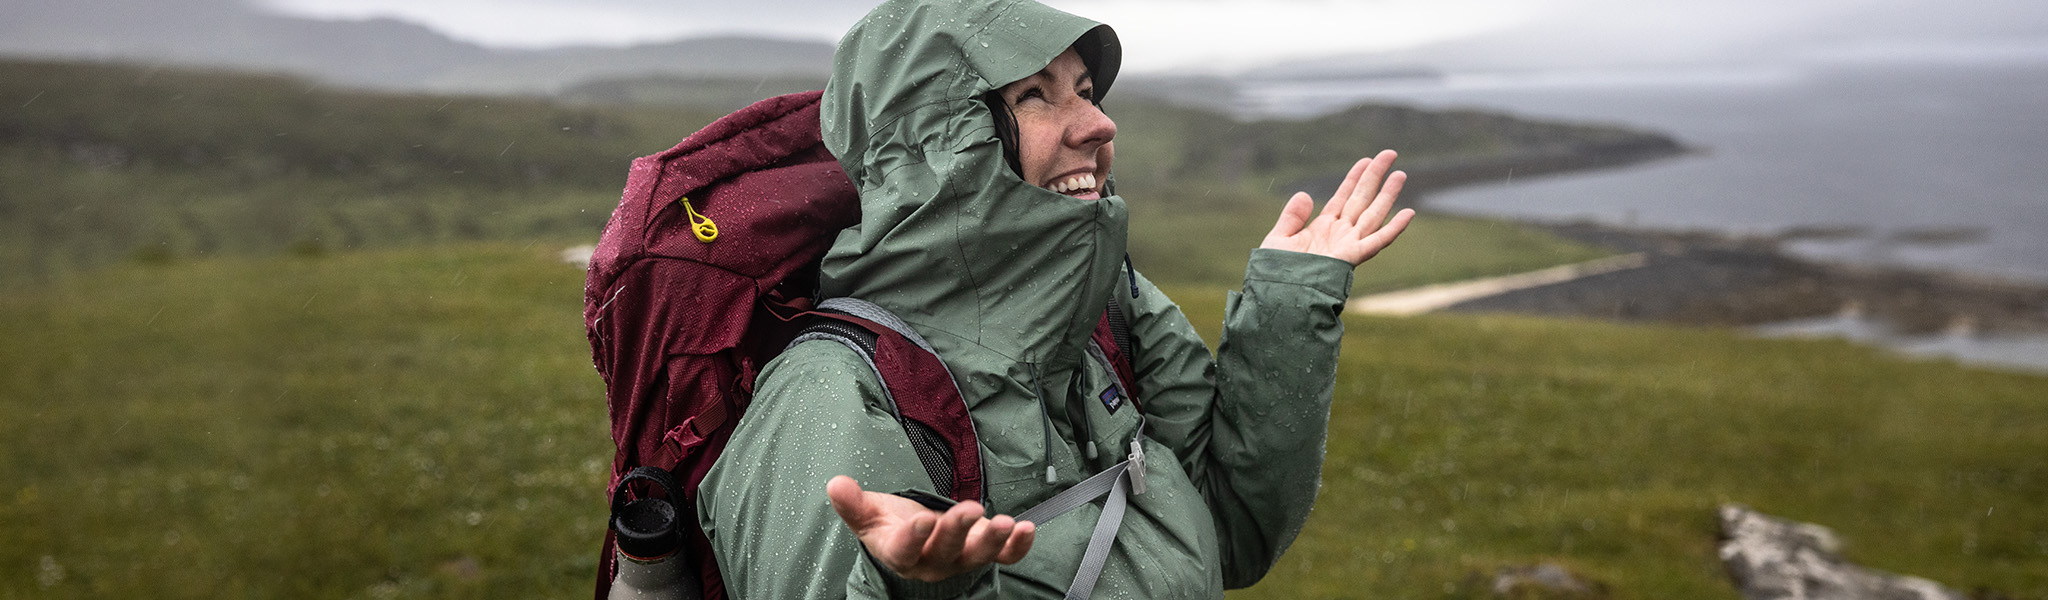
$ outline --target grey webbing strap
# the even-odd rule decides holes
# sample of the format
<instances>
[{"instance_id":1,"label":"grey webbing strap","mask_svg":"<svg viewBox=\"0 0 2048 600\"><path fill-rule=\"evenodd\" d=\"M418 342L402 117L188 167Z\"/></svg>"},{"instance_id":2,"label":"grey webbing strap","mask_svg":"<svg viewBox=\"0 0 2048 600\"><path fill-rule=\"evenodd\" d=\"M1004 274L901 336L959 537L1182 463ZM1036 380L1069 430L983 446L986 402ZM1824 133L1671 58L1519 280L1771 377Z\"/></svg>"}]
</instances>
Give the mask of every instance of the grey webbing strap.
<instances>
[{"instance_id":1,"label":"grey webbing strap","mask_svg":"<svg viewBox=\"0 0 2048 600\"><path fill-rule=\"evenodd\" d=\"M1100 575L1106 564L1107 554L1118 532L1126 509L1128 472L1127 468L1121 476L1114 479L1114 484L1085 551L1079 568L1065 596L1066 600L1086 600L1090 597Z\"/></svg>"},{"instance_id":2,"label":"grey webbing strap","mask_svg":"<svg viewBox=\"0 0 2048 600\"><path fill-rule=\"evenodd\" d=\"M1130 461L1125 461L1115 465L1015 516L1015 520L1040 524L1062 515L1110 492L1123 474L1130 466Z\"/></svg>"},{"instance_id":3,"label":"grey webbing strap","mask_svg":"<svg viewBox=\"0 0 2048 600\"><path fill-rule=\"evenodd\" d=\"M871 321L884 326L899 333L919 347L936 355L936 350L910 326L895 314L880 306L860 299L848 297L836 297L824 300L818 304L818 309L836 311Z\"/></svg>"},{"instance_id":4,"label":"grey webbing strap","mask_svg":"<svg viewBox=\"0 0 2048 600\"><path fill-rule=\"evenodd\" d=\"M1127 459L1015 516L1016 520L1039 524L1062 515L1105 494L1108 498L1099 516L1075 577L1065 596L1068 600L1089 599L1106 563L1108 552L1120 528L1127 506L1127 497L1134 487L1141 494L1145 465L1141 436L1132 441L1132 453Z\"/></svg>"}]
</instances>

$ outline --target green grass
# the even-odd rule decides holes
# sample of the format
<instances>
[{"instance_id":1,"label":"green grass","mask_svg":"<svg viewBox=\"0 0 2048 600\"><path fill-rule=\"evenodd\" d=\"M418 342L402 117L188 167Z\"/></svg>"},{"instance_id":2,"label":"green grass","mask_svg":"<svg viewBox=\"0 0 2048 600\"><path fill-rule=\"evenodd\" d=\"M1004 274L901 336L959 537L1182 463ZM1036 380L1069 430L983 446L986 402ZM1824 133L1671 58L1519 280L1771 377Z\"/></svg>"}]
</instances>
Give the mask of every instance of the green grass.
<instances>
[{"instance_id":1,"label":"green grass","mask_svg":"<svg viewBox=\"0 0 2048 600\"><path fill-rule=\"evenodd\" d=\"M579 325L581 272L554 260L555 244L465 244L401 250L123 265L0 298L0 508L0 598L201 597L379 598L566 597L587 593L604 507L600 492L609 451L602 393ZM1494 568L1554 560L1606 584L1615 598L1735 598L1713 554L1715 505L1731 501L1838 529L1855 559L1875 567L1926 576L1966 590L1984 586L2020 599L2048 597L2048 380L1895 359L1842 343L1753 340L1718 331L1504 317L1436 316L1349 320L1322 496L1308 529L1265 583L1232 597L1481 598ZM1212 340L1221 308L1221 287L1171 288Z\"/></svg>"},{"instance_id":2,"label":"green grass","mask_svg":"<svg viewBox=\"0 0 2048 600\"><path fill-rule=\"evenodd\" d=\"M1731 502L1833 528L1846 539L1848 558L1876 568L1928 577L1965 591L1991 590L2018 598L2048 598L2048 378L1968 370L1946 363L1909 362L1841 342L1763 341L1723 331L1497 316L1431 316L1411 319L1349 318L1322 489L1307 530L1265 582L1232 598L1488 598L1492 574L1501 568L1555 561L1607 586L1615 598L1736 598L1715 555L1716 506ZM1198 324L1218 322L1220 293L1176 293Z\"/></svg>"},{"instance_id":3,"label":"green grass","mask_svg":"<svg viewBox=\"0 0 2048 600\"><path fill-rule=\"evenodd\" d=\"M309 258L225 259L117 268L0 301L0 444L0 597L313 598L376 597L569 597L587 591L602 531L603 487L610 458L603 395L580 330L580 270L549 259L559 246L478 247ZM44 556L63 576L48 575Z\"/></svg>"},{"instance_id":4,"label":"green grass","mask_svg":"<svg viewBox=\"0 0 2048 600\"><path fill-rule=\"evenodd\" d=\"M532 239L559 241L594 239L618 201L618 191L549 184L492 189L446 183L421 184L381 193L342 179L291 175L237 182L218 172L147 168L95 170L43 153L0 147L0 190L21 190L0 204L0 264L0 290L125 261L156 262L213 256L247 256L284 253L302 254L456 241Z\"/></svg>"}]
</instances>

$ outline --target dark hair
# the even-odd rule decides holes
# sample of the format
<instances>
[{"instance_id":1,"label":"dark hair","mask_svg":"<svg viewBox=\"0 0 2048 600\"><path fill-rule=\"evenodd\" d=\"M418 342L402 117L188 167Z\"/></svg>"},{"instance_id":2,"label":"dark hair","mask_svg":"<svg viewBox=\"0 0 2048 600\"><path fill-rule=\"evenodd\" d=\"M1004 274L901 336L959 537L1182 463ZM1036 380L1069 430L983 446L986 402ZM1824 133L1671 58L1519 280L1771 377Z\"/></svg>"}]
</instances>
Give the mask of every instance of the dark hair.
<instances>
[{"instance_id":1,"label":"dark hair","mask_svg":"<svg viewBox=\"0 0 2048 600\"><path fill-rule=\"evenodd\" d=\"M1008 103L1004 98L999 88L982 94L981 100L994 118L997 138L1001 143L1005 160L1012 170L1021 178L1023 177L1018 147L1019 132L1015 117Z\"/></svg>"}]
</instances>

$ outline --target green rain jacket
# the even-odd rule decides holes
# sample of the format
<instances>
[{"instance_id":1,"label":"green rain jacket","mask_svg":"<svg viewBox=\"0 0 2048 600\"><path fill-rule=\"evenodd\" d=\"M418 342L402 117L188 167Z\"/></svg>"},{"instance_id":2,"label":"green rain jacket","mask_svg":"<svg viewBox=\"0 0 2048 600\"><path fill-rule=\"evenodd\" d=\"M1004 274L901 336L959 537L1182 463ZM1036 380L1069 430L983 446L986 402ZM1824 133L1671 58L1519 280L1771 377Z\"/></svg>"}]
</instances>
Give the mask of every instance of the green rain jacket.
<instances>
[{"instance_id":1,"label":"green rain jacket","mask_svg":"<svg viewBox=\"0 0 2048 600\"><path fill-rule=\"evenodd\" d=\"M1126 204L1119 196L1083 201L1027 184L1009 169L981 94L1039 71L1070 45L1090 61L1098 98L1109 90L1121 56L1113 30L1026 0L924 0L885 2L851 30L838 47L821 114L825 141L860 191L861 223L841 233L823 263L823 295L862 298L900 315L938 351L963 393L979 436L989 510L1013 516L1123 459L1143 417L1147 490L1131 500L1095 595L1107 598L1220 598L1224 589L1250 586L1267 572L1301 529L1318 490L1350 264L1333 258L1274 250L1253 251L1242 291L1230 294L1220 350L1214 357L1176 305L1140 275L1125 282ZM875 564L829 505L824 484L835 475L850 475L872 492L934 487L884 400L880 381L856 353L834 342L799 343L763 368L751 405L702 485L697 508L731 595L737 598L1060 598L1073 578L1101 508L1100 500L1041 524L1028 557L933 584L902 579ZM1114 291L1130 303L1139 407L1098 400L1113 376L1085 354L1088 337ZM1084 448L1091 439L1100 452L1092 461Z\"/></svg>"}]
</instances>

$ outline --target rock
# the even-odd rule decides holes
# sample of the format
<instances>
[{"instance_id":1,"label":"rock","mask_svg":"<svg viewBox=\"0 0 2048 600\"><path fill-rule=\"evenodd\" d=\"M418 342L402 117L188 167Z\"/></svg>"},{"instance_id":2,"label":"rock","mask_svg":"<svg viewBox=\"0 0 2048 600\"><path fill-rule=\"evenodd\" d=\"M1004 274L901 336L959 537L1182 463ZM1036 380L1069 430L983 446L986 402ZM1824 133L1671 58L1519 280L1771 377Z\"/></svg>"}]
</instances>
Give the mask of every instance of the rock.
<instances>
[{"instance_id":1,"label":"rock","mask_svg":"<svg viewBox=\"0 0 2048 600\"><path fill-rule=\"evenodd\" d=\"M1605 586L1597 583L1590 583L1562 566L1547 562L1528 567L1505 567L1496 573L1492 583L1492 592L1496 597L1514 598L1606 598Z\"/></svg>"},{"instance_id":2,"label":"rock","mask_svg":"<svg viewBox=\"0 0 2048 600\"><path fill-rule=\"evenodd\" d=\"M578 266L580 268L588 269L595 249L595 245L579 245L563 249L559 255L561 260L566 263Z\"/></svg>"},{"instance_id":3,"label":"rock","mask_svg":"<svg viewBox=\"0 0 2048 600\"><path fill-rule=\"evenodd\" d=\"M1723 540L1718 552L1739 591L1746 600L1969 600L1968 596L1924 578L1892 574L1851 564L1838 555L1842 544L1833 532L1825 527L1767 516L1739 505L1724 505L1720 510Z\"/></svg>"}]
</instances>

